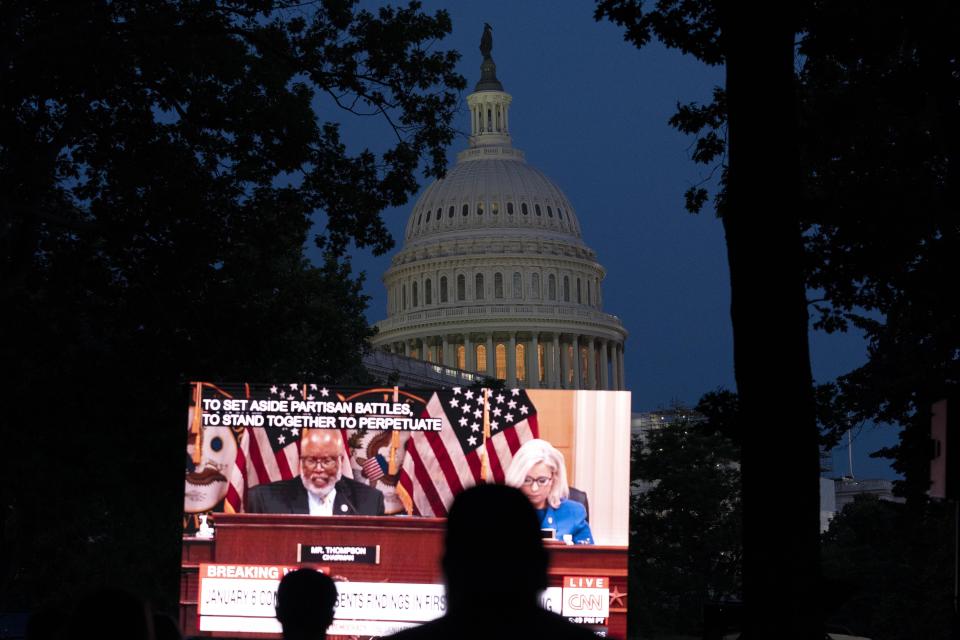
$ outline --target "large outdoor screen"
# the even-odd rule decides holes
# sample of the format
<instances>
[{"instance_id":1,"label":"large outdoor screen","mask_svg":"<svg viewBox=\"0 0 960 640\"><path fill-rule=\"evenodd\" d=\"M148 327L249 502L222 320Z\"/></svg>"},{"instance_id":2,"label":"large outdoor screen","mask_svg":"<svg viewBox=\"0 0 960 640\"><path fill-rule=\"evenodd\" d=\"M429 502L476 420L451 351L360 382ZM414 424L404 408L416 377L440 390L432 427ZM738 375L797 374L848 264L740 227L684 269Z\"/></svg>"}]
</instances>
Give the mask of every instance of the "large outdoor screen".
<instances>
[{"instance_id":1,"label":"large outdoor screen","mask_svg":"<svg viewBox=\"0 0 960 640\"><path fill-rule=\"evenodd\" d=\"M256 514L258 565L219 563L227 552L219 549L198 566L197 619L196 630L227 634L242 631L277 633L270 596L283 572L306 563L343 579L333 634L378 635L443 614L442 585L414 581L387 557L374 531L390 531L419 517L425 532L442 529L442 521L457 492L479 483L506 483L519 487L539 509L544 539L553 547L576 547L583 575L563 576L564 584L553 584L542 599L544 605L579 622L603 627L611 614L608 605L609 577L591 564L592 552L623 553L623 583L628 535L630 395L626 392L459 387L432 390L397 387L356 388L310 383L226 384L193 383L188 414L183 525L185 542L219 544L220 520L241 528L247 520L231 514ZM364 598L395 602L401 593L407 610L355 611ZM362 579L350 578L351 567L381 565L374 596L362 593L366 568L353 570ZM305 527L300 550L294 556L281 540L295 526ZM430 545L440 544L436 533L423 533ZM336 544L311 544L311 539L336 540ZM423 611L410 614L410 602L416 602ZM579 611L573 608L574 594L583 605ZM277 523L276 536L269 534L274 519ZM377 530L364 528L371 522L379 523Z\"/></svg>"}]
</instances>

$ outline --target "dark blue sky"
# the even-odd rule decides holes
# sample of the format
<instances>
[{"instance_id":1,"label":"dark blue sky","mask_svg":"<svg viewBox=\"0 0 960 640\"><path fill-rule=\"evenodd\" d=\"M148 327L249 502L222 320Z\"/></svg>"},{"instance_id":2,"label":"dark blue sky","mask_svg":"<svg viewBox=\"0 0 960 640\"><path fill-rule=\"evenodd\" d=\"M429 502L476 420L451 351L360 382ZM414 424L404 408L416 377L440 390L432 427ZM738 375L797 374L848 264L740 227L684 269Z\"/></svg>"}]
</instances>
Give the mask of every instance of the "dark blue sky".
<instances>
[{"instance_id":1,"label":"dark blue sky","mask_svg":"<svg viewBox=\"0 0 960 640\"><path fill-rule=\"evenodd\" d=\"M604 289L605 310L620 317L629 332L626 348L626 377L637 412L668 406L677 401L693 405L704 392L720 387L734 388L728 276L722 226L711 212L693 216L682 209L685 188L704 179L708 172L689 161L691 139L672 130L667 123L678 101L708 101L713 87L723 82L723 71L653 44L640 51L623 41L620 28L592 19L592 2L455 2L446 7L453 19L453 34L437 47L458 49L462 54L459 71L468 79L467 95L478 78L481 58L478 47L484 21L494 28L494 56L501 81L514 98L510 115L514 145L526 152L527 160L554 180L568 196L578 214L586 243L595 249L607 272ZM864 362L864 343L858 336L813 334L811 340L813 372L818 381L826 381ZM858 477L894 477L886 462L868 459L867 453L896 439L892 428L866 428L854 439L854 471ZM369 274L365 292L372 297L367 319L372 323L385 317L385 291L380 280L391 259L356 251L353 265ZM377 148L388 132L373 119L345 122L344 135L356 144ZM399 246L411 204L385 212L385 219ZM843 448L834 453L836 472L847 472L847 449ZM466 144L465 134L449 150L450 163ZM465 132L470 126L464 110L456 123ZM429 12L445 6L439 2L424 2ZM769 427L777 428L775 415Z\"/></svg>"}]
</instances>

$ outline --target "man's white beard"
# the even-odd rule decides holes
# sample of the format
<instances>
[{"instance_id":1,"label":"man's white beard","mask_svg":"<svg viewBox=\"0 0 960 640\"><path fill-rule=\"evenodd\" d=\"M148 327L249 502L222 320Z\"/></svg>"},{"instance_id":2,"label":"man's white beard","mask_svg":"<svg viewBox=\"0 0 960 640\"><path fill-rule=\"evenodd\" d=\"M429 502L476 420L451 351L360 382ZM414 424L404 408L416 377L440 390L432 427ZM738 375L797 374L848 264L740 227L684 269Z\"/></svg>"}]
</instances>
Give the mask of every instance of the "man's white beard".
<instances>
[{"instance_id":1,"label":"man's white beard","mask_svg":"<svg viewBox=\"0 0 960 640\"><path fill-rule=\"evenodd\" d=\"M306 472L302 469L300 476L305 489L309 493L318 498L323 499L335 488L336 482L339 482L342 477L342 470L338 469L335 481L323 488L318 488L313 485Z\"/></svg>"}]
</instances>

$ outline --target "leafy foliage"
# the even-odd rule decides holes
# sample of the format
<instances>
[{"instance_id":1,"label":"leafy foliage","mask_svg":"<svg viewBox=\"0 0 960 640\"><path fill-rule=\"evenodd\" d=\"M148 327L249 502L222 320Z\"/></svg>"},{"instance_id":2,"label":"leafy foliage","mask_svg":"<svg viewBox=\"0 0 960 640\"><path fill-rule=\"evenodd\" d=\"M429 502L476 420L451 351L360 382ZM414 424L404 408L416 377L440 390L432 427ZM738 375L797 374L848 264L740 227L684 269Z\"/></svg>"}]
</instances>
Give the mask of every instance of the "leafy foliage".
<instances>
[{"instance_id":1,"label":"leafy foliage","mask_svg":"<svg viewBox=\"0 0 960 640\"><path fill-rule=\"evenodd\" d=\"M954 274L960 271L960 225L957 169L960 146L960 30L956 3L941 1L919 6L890 2L798 2L797 40L800 129L800 165L804 181L801 216L807 288L814 293L815 327L829 332L859 329L869 341L868 364L817 389L820 424L827 440L835 441L846 429L872 421L906 426L900 445L880 453L895 458L894 467L910 474L899 490L915 498L925 491L926 466L922 432L927 429L929 404L945 395L960 382L960 303L954 294ZM717 2L658 2L648 11L636 0L598 2L597 14L626 27L626 39L640 45L654 35L668 44L685 28L692 40L702 40L703 60L714 65L723 58L710 52L723 40L718 30L709 31ZM709 203L712 190L714 209L723 216L726 196L726 96L719 87L708 105L682 104L669 124L695 137L693 160L711 169L708 178L685 193L686 209L698 213ZM693 44L683 50L700 51Z\"/></svg>"},{"instance_id":2,"label":"leafy foliage","mask_svg":"<svg viewBox=\"0 0 960 640\"><path fill-rule=\"evenodd\" d=\"M835 516L823 538L822 551L824 576L827 580L830 614L835 623L868 637L895 640L910 640L921 637L936 640L950 638L953 553L953 523L952 504L934 504L920 512L906 505L882 501L870 496L861 496Z\"/></svg>"},{"instance_id":3,"label":"leafy foliage","mask_svg":"<svg viewBox=\"0 0 960 640\"><path fill-rule=\"evenodd\" d=\"M598 20L606 19L624 28L624 39L641 49L655 37L668 47L678 49L709 65L724 64L724 56L720 25L720 7L718 2L682 0L661 0L653 4L653 9L645 8L643 0L597 0L594 17ZM699 213L708 203L713 189L714 206L718 215L722 215L726 180L726 131L727 109L725 89L714 86L712 101L704 106L696 102L678 103L676 113L669 119L669 124L681 132L695 136L692 158L695 162L713 168L708 176L699 183L688 188L684 195L686 209L692 213Z\"/></svg>"},{"instance_id":4,"label":"leafy foliage","mask_svg":"<svg viewBox=\"0 0 960 640\"><path fill-rule=\"evenodd\" d=\"M700 162L712 162L725 153L720 169L721 195L716 207L723 223L730 275L734 362L742 430L741 459L742 468L744 637L763 638L782 633L790 638L823 637L822 617L817 615L819 547L816 522L818 461L816 419L807 331L809 322L804 295L799 214L798 137L793 80L794 5L764 13L760 22L754 5L733 2L662 0L645 9L639 0L598 0L596 16L624 26L627 39L642 47L653 35L669 47L687 51L708 64L725 64L726 80L724 91L715 91L713 105L681 107L675 123L688 131L708 130L698 138L694 153ZM772 415L779 415L779 454L774 461L763 443ZM686 193L687 206L698 211L710 196L704 185L696 185ZM767 484L774 475L781 479L779 487L786 500L769 501ZM770 345L777 345L777 358L770 358ZM781 550L784 546L792 550L786 557Z\"/></svg>"},{"instance_id":5,"label":"leafy foliage","mask_svg":"<svg viewBox=\"0 0 960 640\"><path fill-rule=\"evenodd\" d=\"M632 607L637 608L636 617L643 633L699 633L702 629L704 604L709 601L739 597L741 532L739 448L721 433L728 427L712 417L705 420L691 412L689 418L648 430L645 441L636 435L632 444L631 551ZM736 409L727 403L722 413L728 415Z\"/></svg>"},{"instance_id":6,"label":"leafy foliage","mask_svg":"<svg viewBox=\"0 0 960 640\"><path fill-rule=\"evenodd\" d=\"M98 580L135 586L172 605L177 577L186 381L193 380L359 380L360 356L370 330L363 317L366 302L346 254L350 244L382 253L393 245L379 215L385 206L402 204L417 188L417 172L424 158L426 175L442 175L452 116L464 81L453 69L459 54L435 46L451 29L447 13L424 14L417 3L365 12L349 0L130 1L7 2L0 9L3 61L0 77L0 294L8 405L2 463L4 541L0 604L17 610ZM340 134L340 120L368 117L396 134L383 151L365 149ZM308 262L303 250L312 234L322 253L319 265Z\"/></svg>"},{"instance_id":7,"label":"leafy foliage","mask_svg":"<svg viewBox=\"0 0 960 640\"><path fill-rule=\"evenodd\" d=\"M900 445L884 453L897 458L898 471L910 471L900 490L916 499L926 490L926 448L920 441L929 424L928 406L960 381L960 302L954 294L954 274L960 271L960 227L957 164L960 154L960 30L956 3L936 2L921 8L893 3L816 3L799 49L805 60L799 76L803 92L805 138L804 159L808 205L807 224L808 286L823 293L816 325L828 331L844 330L852 325L863 331L869 340L868 363L836 381L838 408L848 422L876 421L905 425Z\"/></svg>"}]
</instances>

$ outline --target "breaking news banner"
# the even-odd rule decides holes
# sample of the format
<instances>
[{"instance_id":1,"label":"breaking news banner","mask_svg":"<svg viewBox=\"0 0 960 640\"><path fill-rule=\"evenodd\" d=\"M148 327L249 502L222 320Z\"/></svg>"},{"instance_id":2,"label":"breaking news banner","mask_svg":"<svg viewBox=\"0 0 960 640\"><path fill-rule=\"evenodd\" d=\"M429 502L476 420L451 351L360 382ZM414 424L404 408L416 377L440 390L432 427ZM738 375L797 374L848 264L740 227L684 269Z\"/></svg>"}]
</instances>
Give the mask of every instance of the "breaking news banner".
<instances>
[{"instance_id":1,"label":"breaking news banner","mask_svg":"<svg viewBox=\"0 0 960 640\"><path fill-rule=\"evenodd\" d=\"M281 628L275 617L276 592L282 576L298 567L293 566L204 564L200 565L198 610L200 631L280 633ZM377 636L435 619L446 612L446 598L444 586L440 584L361 582L338 581L334 620L327 635ZM563 587L550 587L541 594L540 601L542 607L560 614L575 622L592 626L602 633L608 615L606 577L590 576L564 577Z\"/></svg>"},{"instance_id":2,"label":"breaking news banner","mask_svg":"<svg viewBox=\"0 0 960 640\"><path fill-rule=\"evenodd\" d=\"M276 592L283 575L297 567L282 566L201 564L198 601L199 627L200 631L280 633L281 628L275 617ZM334 623L327 635L379 635L385 629L400 629L440 617L446 612L446 596L443 584L357 582L338 581Z\"/></svg>"}]
</instances>

